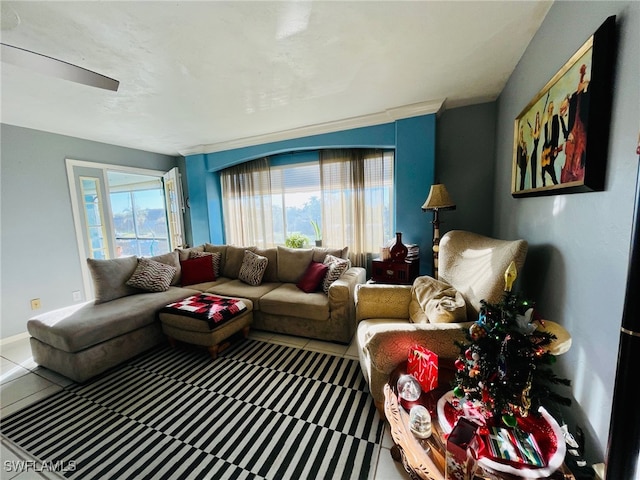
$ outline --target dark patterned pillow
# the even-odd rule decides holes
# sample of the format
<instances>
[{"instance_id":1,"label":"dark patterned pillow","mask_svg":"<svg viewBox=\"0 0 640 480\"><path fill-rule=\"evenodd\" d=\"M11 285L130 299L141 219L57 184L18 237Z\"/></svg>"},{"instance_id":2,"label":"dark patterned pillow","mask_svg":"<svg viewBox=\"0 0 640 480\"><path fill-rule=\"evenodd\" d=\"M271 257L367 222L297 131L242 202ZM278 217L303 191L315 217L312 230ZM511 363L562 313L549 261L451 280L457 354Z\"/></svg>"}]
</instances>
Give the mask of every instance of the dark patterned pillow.
<instances>
[{"instance_id":1,"label":"dark patterned pillow","mask_svg":"<svg viewBox=\"0 0 640 480\"><path fill-rule=\"evenodd\" d=\"M335 282L349 267L349 260L339 258L332 255L327 255L323 263L329 267L322 283L324 293L328 295L329 288L333 282Z\"/></svg>"},{"instance_id":2,"label":"dark patterned pillow","mask_svg":"<svg viewBox=\"0 0 640 480\"><path fill-rule=\"evenodd\" d=\"M268 264L268 259L266 257L258 255L248 250L245 250L243 261L238 275L238 279L252 286L257 286L261 284L263 276Z\"/></svg>"},{"instance_id":3,"label":"dark patterned pillow","mask_svg":"<svg viewBox=\"0 0 640 480\"><path fill-rule=\"evenodd\" d=\"M126 284L133 287L152 292L162 292L168 290L172 280L178 269L169 265L145 258L139 258L137 267L129 279Z\"/></svg>"},{"instance_id":4,"label":"dark patterned pillow","mask_svg":"<svg viewBox=\"0 0 640 480\"><path fill-rule=\"evenodd\" d=\"M220 270L221 256L220 252L214 252L216 253L208 252L190 251L189 258L197 258L211 256L212 258L213 268L215 277L218 278L220 275Z\"/></svg>"}]
</instances>

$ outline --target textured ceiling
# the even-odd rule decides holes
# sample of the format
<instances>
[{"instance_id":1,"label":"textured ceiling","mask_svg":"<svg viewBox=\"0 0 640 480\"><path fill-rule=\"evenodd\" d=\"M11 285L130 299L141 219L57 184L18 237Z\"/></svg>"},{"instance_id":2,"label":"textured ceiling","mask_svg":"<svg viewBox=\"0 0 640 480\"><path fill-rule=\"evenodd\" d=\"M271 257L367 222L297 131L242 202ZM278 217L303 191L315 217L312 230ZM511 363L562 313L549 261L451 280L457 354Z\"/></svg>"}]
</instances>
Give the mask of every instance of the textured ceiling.
<instances>
[{"instance_id":1,"label":"textured ceiling","mask_svg":"<svg viewBox=\"0 0 640 480\"><path fill-rule=\"evenodd\" d=\"M2 42L72 63L121 81L116 93L41 74L9 63L1 63L1 119L3 123L171 155L218 149L225 145L251 143L291 131L321 125L378 114L409 105L441 105L448 108L492 101L498 96L551 6L551 1L357 1L273 2L269 1L123 2L64 2L2 1Z\"/></svg>"}]
</instances>

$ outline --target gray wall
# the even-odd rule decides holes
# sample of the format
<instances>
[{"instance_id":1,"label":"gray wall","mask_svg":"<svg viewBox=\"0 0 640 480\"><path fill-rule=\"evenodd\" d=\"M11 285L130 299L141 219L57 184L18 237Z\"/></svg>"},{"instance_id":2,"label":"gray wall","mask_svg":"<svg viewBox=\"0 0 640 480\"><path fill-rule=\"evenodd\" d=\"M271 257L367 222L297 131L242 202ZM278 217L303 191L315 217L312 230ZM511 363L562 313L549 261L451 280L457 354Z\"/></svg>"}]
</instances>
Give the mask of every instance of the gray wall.
<instances>
[{"instance_id":1,"label":"gray wall","mask_svg":"<svg viewBox=\"0 0 640 480\"><path fill-rule=\"evenodd\" d=\"M439 216L441 223L441 235L450 230L459 229L471 231L488 236L492 234L493 224L493 196L495 177L494 173L496 125L496 102L488 103L444 111L437 120L436 170L435 174L436 182L443 183L446 187L456 205L456 210L441 212Z\"/></svg>"},{"instance_id":2,"label":"gray wall","mask_svg":"<svg viewBox=\"0 0 640 480\"><path fill-rule=\"evenodd\" d=\"M84 297L83 286L64 158L160 170L168 170L177 165L177 158L1 124L0 128L1 150L0 174L1 180L1 227L0 238L1 286L1 306L0 339L26 332L26 322L35 312L31 310L30 299L41 298L42 312L73 304L72 292L79 289Z\"/></svg>"},{"instance_id":3,"label":"gray wall","mask_svg":"<svg viewBox=\"0 0 640 480\"><path fill-rule=\"evenodd\" d=\"M521 237L528 240L530 247L522 287L536 303L544 317L561 323L573 336L572 350L558 358L557 373L572 380L572 392L575 398L572 408L562 410L571 425L575 421L587 432L587 458L593 462L602 461L606 450L628 264L638 160L636 153L640 112L640 2L555 2L498 99L496 150L495 218L494 233L501 237ZM511 198L510 191L514 120L533 97L601 24L609 15L617 15L619 40L613 103L609 154L605 191L531 198Z\"/></svg>"}]
</instances>

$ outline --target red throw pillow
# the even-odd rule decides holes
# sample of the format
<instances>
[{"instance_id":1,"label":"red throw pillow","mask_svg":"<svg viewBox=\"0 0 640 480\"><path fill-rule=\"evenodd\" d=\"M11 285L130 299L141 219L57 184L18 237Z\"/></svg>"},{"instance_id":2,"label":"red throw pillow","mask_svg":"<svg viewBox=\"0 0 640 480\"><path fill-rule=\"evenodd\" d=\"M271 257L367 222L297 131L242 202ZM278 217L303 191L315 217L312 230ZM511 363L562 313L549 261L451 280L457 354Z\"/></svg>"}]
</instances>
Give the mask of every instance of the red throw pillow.
<instances>
[{"instance_id":1,"label":"red throw pillow","mask_svg":"<svg viewBox=\"0 0 640 480\"><path fill-rule=\"evenodd\" d=\"M319 262L312 261L307 268L305 272L297 284L298 288L307 293L311 293L316 291L319 289L322 282L328 269L328 266Z\"/></svg>"},{"instance_id":2,"label":"red throw pillow","mask_svg":"<svg viewBox=\"0 0 640 480\"><path fill-rule=\"evenodd\" d=\"M181 261L181 281L182 285L191 285L206 282L215 281L215 275L212 261L210 256L202 256L204 257L193 258Z\"/></svg>"}]
</instances>

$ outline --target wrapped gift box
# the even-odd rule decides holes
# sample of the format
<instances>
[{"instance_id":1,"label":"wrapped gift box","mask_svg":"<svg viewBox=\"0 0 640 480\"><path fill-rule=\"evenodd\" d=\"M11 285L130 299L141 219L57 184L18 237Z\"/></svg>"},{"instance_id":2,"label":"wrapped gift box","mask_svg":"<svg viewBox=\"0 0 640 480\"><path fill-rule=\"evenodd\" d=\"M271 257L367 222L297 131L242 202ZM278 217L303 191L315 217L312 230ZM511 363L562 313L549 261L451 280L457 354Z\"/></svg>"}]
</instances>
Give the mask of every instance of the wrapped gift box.
<instances>
[{"instance_id":1,"label":"wrapped gift box","mask_svg":"<svg viewBox=\"0 0 640 480\"><path fill-rule=\"evenodd\" d=\"M486 443L488 447L490 455L496 459L510 462L514 464L520 464L528 466L541 467L545 466L545 462L539 446L532 434L525 432L520 429L491 427L489 433Z\"/></svg>"},{"instance_id":2,"label":"wrapped gift box","mask_svg":"<svg viewBox=\"0 0 640 480\"><path fill-rule=\"evenodd\" d=\"M410 349L407 366L407 373L413 376L419 382L423 392L428 392L438 387L438 357L435 353L420 345L415 345Z\"/></svg>"}]
</instances>

